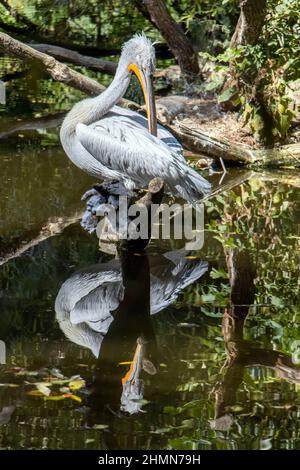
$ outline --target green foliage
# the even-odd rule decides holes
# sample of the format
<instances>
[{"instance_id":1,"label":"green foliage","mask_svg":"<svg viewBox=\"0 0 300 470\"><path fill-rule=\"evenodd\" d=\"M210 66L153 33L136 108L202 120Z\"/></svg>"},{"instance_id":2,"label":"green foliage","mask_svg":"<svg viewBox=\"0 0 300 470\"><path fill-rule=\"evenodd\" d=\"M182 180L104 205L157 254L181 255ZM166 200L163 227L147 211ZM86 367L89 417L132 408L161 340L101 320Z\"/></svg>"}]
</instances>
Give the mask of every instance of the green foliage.
<instances>
[{"instance_id":1,"label":"green foliage","mask_svg":"<svg viewBox=\"0 0 300 470\"><path fill-rule=\"evenodd\" d=\"M238 15L238 0L198 0L194 1L180 1L181 6L179 19L185 26L191 38L193 43L199 50L214 53L223 51L225 47L229 45L230 38L233 32Z\"/></svg>"},{"instance_id":2,"label":"green foliage","mask_svg":"<svg viewBox=\"0 0 300 470\"><path fill-rule=\"evenodd\" d=\"M235 84L227 89L219 98L220 103L233 100L235 106L242 105L243 116L245 124L249 123L255 136L263 139L266 125L270 125L274 140L280 140L286 137L290 129L295 113L293 106L293 96L291 84L300 78L300 43L299 0L269 0L266 21L259 41L255 46L246 45L228 49L214 58L204 53L204 57L208 58L214 62L217 79L213 78L213 85L209 85L206 89L222 89L224 77L234 77Z\"/></svg>"}]
</instances>

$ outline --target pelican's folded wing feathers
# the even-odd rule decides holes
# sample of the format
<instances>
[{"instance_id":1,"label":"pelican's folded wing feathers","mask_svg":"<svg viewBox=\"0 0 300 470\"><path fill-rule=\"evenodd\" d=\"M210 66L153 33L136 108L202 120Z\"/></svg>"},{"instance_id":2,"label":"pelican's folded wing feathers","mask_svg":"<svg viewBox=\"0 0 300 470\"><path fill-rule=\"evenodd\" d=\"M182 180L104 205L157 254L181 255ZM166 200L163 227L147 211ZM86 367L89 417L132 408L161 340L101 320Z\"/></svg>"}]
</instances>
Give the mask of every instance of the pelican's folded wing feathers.
<instances>
[{"instance_id":1,"label":"pelican's folded wing feathers","mask_svg":"<svg viewBox=\"0 0 300 470\"><path fill-rule=\"evenodd\" d=\"M111 170L124 181L124 175L135 183L137 187L145 187L151 179L157 176L163 178L168 188L176 188L178 195L195 200L210 190L210 184L194 170L188 166L184 158L179 153L157 137L150 134L147 129L138 122L125 115L121 115L110 112L101 120L89 126L82 124L77 124L76 129L77 138L86 151L102 165Z\"/></svg>"}]
</instances>

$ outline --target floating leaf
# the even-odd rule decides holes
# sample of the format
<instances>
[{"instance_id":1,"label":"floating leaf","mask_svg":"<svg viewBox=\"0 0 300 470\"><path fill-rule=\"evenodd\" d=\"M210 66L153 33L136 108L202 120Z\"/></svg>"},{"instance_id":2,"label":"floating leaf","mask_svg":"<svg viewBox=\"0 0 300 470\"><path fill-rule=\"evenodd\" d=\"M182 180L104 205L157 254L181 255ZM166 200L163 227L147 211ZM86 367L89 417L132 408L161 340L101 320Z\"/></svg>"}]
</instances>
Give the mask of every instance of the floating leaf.
<instances>
[{"instance_id":1,"label":"floating leaf","mask_svg":"<svg viewBox=\"0 0 300 470\"><path fill-rule=\"evenodd\" d=\"M74 390L78 390L84 387L85 386L85 382L82 378L78 378L74 380L71 380L69 383L69 385L70 389L76 391Z\"/></svg>"},{"instance_id":2,"label":"floating leaf","mask_svg":"<svg viewBox=\"0 0 300 470\"><path fill-rule=\"evenodd\" d=\"M79 396L71 394L71 395L68 396L69 398L80 403L82 402L82 400Z\"/></svg>"},{"instance_id":3,"label":"floating leaf","mask_svg":"<svg viewBox=\"0 0 300 470\"><path fill-rule=\"evenodd\" d=\"M52 395L50 396L44 397L44 400L58 401L63 400L67 397L64 395Z\"/></svg>"},{"instance_id":4,"label":"floating leaf","mask_svg":"<svg viewBox=\"0 0 300 470\"><path fill-rule=\"evenodd\" d=\"M37 396L39 397L44 396L43 393L38 390L32 390L28 392L27 391L27 395L32 396Z\"/></svg>"},{"instance_id":5,"label":"floating leaf","mask_svg":"<svg viewBox=\"0 0 300 470\"><path fill-rule=\"evenodd\" d=\"M59 379L64 379L64 376L58 369L54 368L50 370L51 374L55 377Z\"/></svg>"},{"instance_id":6,"label":"floating leaf","mask_svg":"<svg viewBox=\"0 0 300 470\"><path fill-rule=\"evenodd\" d=\"M95 439L89 439L89 438L85 440L85 444L89 444L95 442Z\"/></svg>"},{"instance_id":7,"label":"floating leaf","mask_svg":"<svg viewBox=\"0 0 300 470\"><path fill-rule=\"evenodd\" d=\"M149 374L151 375L155 375L157 372L157 370L155 366L151 361L147 359L143 359L143 370Z\"/></svg>"},{"instance_id":8,"label":"floating leaf","mask_svg":"<svg viewBox=\"0 0 300 470\"><path fill-rule=\"evenodd\" d=\"M108 425L104 424L97 424L93 426L93 429L97 430L101 430L109 428L108 427Z\"/></svg>"},{"instance_id":9,"label":"floating leaf","mask_svg":"<svg viewBox=\"0 0 300 470\"><path fill-rule=\"evenodd\" d=\"M51 394L51 392L50 388L42 383L38 383L37 385L36 383L36 386L39 392L40 392L47 397Z\"/></svg>"},{"instance_id":10,"label":"floating leaf","mask_svg":"<svg viewBox=\"0 0 300 470\"><path fill-rule=\"evenodd\" d=\"M21 385L10 383L0 383L0 387L16 388L20 386Z\"/></svg>"}]
</instances>

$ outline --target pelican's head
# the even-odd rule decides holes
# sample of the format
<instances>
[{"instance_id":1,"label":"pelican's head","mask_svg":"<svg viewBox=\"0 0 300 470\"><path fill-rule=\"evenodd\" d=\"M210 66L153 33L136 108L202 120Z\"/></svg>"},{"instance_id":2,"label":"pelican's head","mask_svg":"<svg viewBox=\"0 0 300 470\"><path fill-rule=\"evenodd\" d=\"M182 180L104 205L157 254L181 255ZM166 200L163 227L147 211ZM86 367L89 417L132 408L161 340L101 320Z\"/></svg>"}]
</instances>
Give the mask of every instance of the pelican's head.
<instances>
[{"instance_id":1,"label":"pelican's head","mask_svg":"<svg viewBox=\"0 0 300 470\"><path fill-rule=\"evenodd\" d=\"M141 85L144 95L147 113L150 134L157 135L157 121L153 85L153 75L155 68L155 50L151 41L143 34L137 34L123 45L122 54L122 59L126 61L126 66L129 73L134 73L137 77Z\"/></svg>"}]
</instances>

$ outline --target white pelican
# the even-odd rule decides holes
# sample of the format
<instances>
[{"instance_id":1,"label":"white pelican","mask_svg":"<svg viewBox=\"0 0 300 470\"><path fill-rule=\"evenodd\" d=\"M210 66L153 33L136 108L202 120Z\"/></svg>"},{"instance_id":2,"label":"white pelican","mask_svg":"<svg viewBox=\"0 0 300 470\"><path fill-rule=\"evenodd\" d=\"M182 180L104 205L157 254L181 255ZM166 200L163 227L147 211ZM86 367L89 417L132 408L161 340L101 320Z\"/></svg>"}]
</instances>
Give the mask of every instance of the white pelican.
<instances>
[{"instance_id":1,"label":"white pelican","mask_svg":"<svg viewBox=\"0 0 300 470\"><path fill-rule=\"evenodd\" d=\"M55 302L56 318L62 331L71 341L92 351L95 357L99 356L102 341L113 321L112 312L117 309L124 295L124 289L120 261L115 259L103 264L97 264L76 272L64 282L60 289ZM190 260L185 257L190 253L182 249L151 257L150 262L150 313L155 314L166 308L175 301L182 290L202 277L208 271L208 263L199 259Z\"/></svg>"},{"instance_id":2,"label":"white pelican","mask_svg":"<svg viewBox=\"0 0 300 470\"><path fill-rule=\"evenodd\" d=\"M114 401L115 393L120 394L116 401L121 401L120 409L131 414L141 411L140 401L143 397L144 381L141 376L142 370L152 375L156 373L157 352L155 337L150 316L157 313L176 301L180 291L203 276L209 267L204 261L186 259L187 251L178 250L160 255L153 256L149 259L147 255L135 256L130 253L121 253L121 260L112 260L104 264L98 264L76 272L62 285L56 299L55 305L56 317L63 332L72 342L90 349L97 359L95 387L92 403L103 406L105 402ZM129 360L128 353L135 345L135 350L129 368L124 375L117 366L121 361Z\"/></svg>"},{"instance_id":3,"label":"white pelican","mask_svg":"<svg viewBox=\"0 0 300 470\"><path fill-rule=\"evenodd\" d=\"M101 179L118 180L122 181L128 189L145 188L151 179L158 176L163 178L168 191L191 202L195 202L210 191L210 184L186 163L182 151L182 147L170 132L157 123L152 77L155 67L155 51L151 41L143 34L137 35L124 44L115 76L109 87L99 96L83 100L75 105L67 115L62 124L60 135L63 148L73 163L86 172ZM125 93L129 85L132 73L136 74L140 82L144 95L147 113L147 118L131 110L115 106Z\"/></svg>"}]
</instances>

